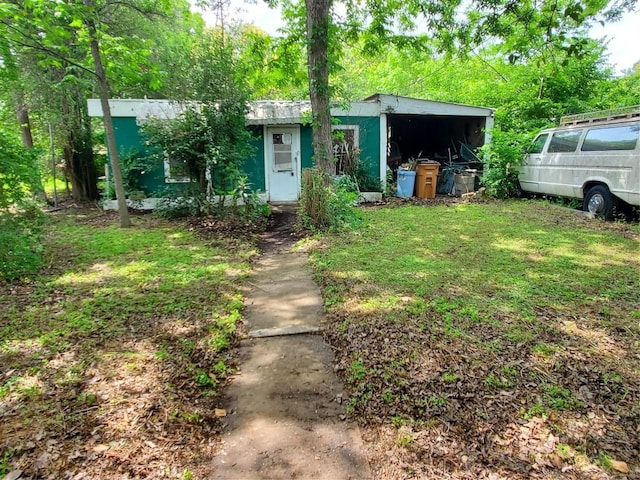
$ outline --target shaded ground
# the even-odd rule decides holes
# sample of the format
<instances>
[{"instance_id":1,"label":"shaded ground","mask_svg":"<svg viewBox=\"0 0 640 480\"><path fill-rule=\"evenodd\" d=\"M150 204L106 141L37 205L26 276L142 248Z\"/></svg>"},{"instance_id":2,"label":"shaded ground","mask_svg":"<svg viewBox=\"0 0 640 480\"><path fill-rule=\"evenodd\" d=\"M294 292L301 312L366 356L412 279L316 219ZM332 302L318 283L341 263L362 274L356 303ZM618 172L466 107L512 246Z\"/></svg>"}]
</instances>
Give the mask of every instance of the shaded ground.
<instances>
[{"instance_id":1,"label":"shaded ground","mask_svg":"<svg viewBox=\"0 0 640 480\"><path fill-rule=\"evenodd\" d=\"M376 477L397 479L554 478L581 479L640 478L640 296L640 237L637 225L587 220L580 214L538 203L491 203L484 206L447 203L436 211L420 208L370 210L367 226L355 235L329 236L314 255L330 322L326 335L336 353L337 369L347 385L347 411L360 423Z\"/></svg>"},{"instance_id":2,"label":"shaded ground","mask_svg":"<svg viewBox=\"0 0 640 480\"><path fill-rule=\"evenodd\" d=\"M150 217L137 217L125 240L113 234L114 216L79 210L73 213L75 243L49 239L47 267L37 279L0 285L0 476L20 470L22 478L230 478L211 459L224 463L230 457L220 440L230 429L246 428L235 441L251 455L236 457L235 465L266 478L320 478L341 462L347 473L364 467L354 430L331 429L357 420L376 479L558 478L575 479L640 478L640 365L639 230L626 224L587 221L577 214L544 208L528 210L488 202L477 215L460 199L440 198L432 202L391 200L391 206L414 204L421 212L407 218L394 209L384 227L368 226L364 234L339 236L321 249L362 246L363 251L350 250L318 267L328 319L326 334L331 350L315 335L300 336L300 344L292 350L286 338L249 340L238 350L235 326L242 304L238 286L247 280L254 241L269 255L286 252L297 238L291 231L293 213L276 209L269 232L261 234L241 221L230 223L209 219L178 228ZM233 405L254 384L267 396L262 404L274 414L255 416L243 426ZM257 375L233 383L226 398L220 392L237 365L237 353ZM449 215L460 222L445 244L438 243ZM96 241L98 231L109 233L89 256L83 245ZM432 224L421 224L430 204L439 209ZM518 271L501 284L500 273L511 265ZM326 373L331 363L348 390ZM526 296L549 284L532 305ZM284 430L271 436L262 434L274 425ZM551 244L533 244L533 238L551 238ZM184 229L197 233L200 241L184 235ZM191 276L203 264L212 270ZM503 221L484 226L496 214ZM377 249L391 238L387 251ZM347 423L335 418L345 412ZM127 248L140 241L140 249Z\"/></svg>"},{"instance_id":3,"label":"shaded ground","mask_svg":"<svg viewBox=\"0 0 640 480\"><path fill-rule=\"evenodd\" d=\"M10 472L23 478L81 478L102 479L125 478L200 478L209 467L202 464L219 450L219 409L222 402L218 392L234 366L233 351L235 324L243 304L237 286L248 270L253 248L247 241L246 227L241 238L229 239L229 232L240 231L240 226L210 221L189 227L198 231L201 239L194 238L183 225L144 216L134 218L134 227L123 231L115 227L117 217L94 210L74 209L57 212L45 250L47 266L36 279L0 285L0 478Z\"/></svg>"}]
</instances>

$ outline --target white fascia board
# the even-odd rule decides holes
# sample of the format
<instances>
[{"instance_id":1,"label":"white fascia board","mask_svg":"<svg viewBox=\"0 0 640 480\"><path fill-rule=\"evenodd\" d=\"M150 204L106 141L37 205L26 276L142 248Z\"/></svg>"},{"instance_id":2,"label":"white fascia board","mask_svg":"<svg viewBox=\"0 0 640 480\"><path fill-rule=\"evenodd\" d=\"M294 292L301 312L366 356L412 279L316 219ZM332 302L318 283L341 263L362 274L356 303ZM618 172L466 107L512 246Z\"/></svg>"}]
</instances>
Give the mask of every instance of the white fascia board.
<instances>
[{"instance_id":1,"label":"white fascia board","mask_svg":"<svg viewBox=\"0 0 640 480\"><path fill-rule=\"evenodd\" d=\"M350 102L348 111L340 107L335 107L331 108L331 116L362 117L378 117L381 111L379 102Z\"/></svg>"},{"instance_id":2,"label":"white fascia board","mask_svg":"<svg viewBox=\"0 0 640 480\"><path fill-rule=\"evenodd\" d=\"M179 102L167 100L145 99L110 99L109 104L112 117L132 117L138 120L143 120L148 117L161 118L175 118L184 111L185 104ZM99 99L88 99L87 101L89 116L94 117L103 117L102 105Z\"/></svg>"},{"instance_id":3,"label":"white fascia board","mask_svg":"<svg viewBox=\"0 0 640 480\"><path fill-rule=\"evenodd\" d=\"M382 112L393 114L431 115L448 116L468 116L491 117L494 111L488 108L452 103L440 102L389 95L378 95L378 101Z\"/></svg>"},{"instance_id":4,"label":"white fascia board","mask_svg":"<svg viewBox=\"0 0 640 480\"><path fill-rule=\"evenodd\" d=\"M247 125L285 125L300 124L303 117L312 115L310 102L304 101L256 101L250 103L247 115ZM185 104L168 100L120 99L110 99L109 103L112 117L133 117L140 121L148 117L165 118L175 118L183 112ZM332 116L377 117L380 113L380 106L378 102L354 102L349 104L348 110L337 107L331 109ZM103 115L100 99L87 99L89 117L102 117Z\"/></svg>"}]
</instances>

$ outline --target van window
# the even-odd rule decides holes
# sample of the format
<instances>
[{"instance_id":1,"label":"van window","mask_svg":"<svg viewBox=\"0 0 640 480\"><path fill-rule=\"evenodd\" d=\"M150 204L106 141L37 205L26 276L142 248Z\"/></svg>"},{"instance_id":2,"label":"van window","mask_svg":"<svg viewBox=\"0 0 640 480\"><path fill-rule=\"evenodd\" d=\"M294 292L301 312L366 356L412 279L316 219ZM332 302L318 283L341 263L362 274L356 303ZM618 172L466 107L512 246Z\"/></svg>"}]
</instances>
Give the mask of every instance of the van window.
<instances>
[{"instance_id":1,"label":"van window","mask_svg":"<svg viewBox=\"0 0 640 480\"><path fill-rule=\"evenodd\" d=\"M541 153L548 137L547 133L543 134L541 134L537 137L536 138L530 146L527 151L527 153L532 154Z\"/></svg>"},{"instance_id":2,"label":"van window","mask_svg":"<svg viewBox=\"0 0 640 480\"><path fill-rule=\"evenodd\" d=\"M593 129L588 130L581 149L583 151L597 151L620 150L634 150L636 147L640 126L637 125L633 126L629 125L627 126L621 126Z\"/></svg>"},{"instance_id":3,"label":"van window","mask_svg":"<svg viewBox=\"0 0 640 480\"><path fill-rule=\"evenodd\" d=\"M576 149L583 130L573 131L555 132L552 137L548 150L548 152L574 152Z\"/></svg>"}]
</instances>

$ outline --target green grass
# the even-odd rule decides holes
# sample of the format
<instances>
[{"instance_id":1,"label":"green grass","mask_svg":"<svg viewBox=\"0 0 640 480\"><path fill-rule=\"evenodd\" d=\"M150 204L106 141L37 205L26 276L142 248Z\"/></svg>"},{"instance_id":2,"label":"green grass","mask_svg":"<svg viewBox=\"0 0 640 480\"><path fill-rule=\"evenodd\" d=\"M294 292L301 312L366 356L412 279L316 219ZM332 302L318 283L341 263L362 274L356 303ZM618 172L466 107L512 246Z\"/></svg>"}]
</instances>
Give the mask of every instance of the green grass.
<instances>
[{"instance_id":1,"label":"green grass","mask_svg":"<svg viewBox=\"0 0 640 480\"><path fill-rule=\"evenodd\" d=\"M538 202L512 201L444 206L364 209L364 224L353 232L321 236L321 247L314 250L311 257L325 294L325 307L335 326L327 332L340 361L351 366L344 372L348 390L358 399L366 382L371 399L351 405L349 410L363 423L403 418L413 425L430 423L436 414L459 435L458 445L474 445L472 429L483 430L485 420L497 436L508 426L536 417L544 420L553 431L564 432L577 417L588 424L603 404L611 413L608 434L632 442L640 415L637 386L640 382L640 367L636 354L640 336L640 225L589 221L579 214ZM596 437L561 439L575 448L582 441L593 450L609 448Z\"/></svg>"},{"instance_id":2,"label":"green grass","mask_svg":"<svg viewBox=\"0 0 640 480\"><path fill-rule=\"evenodd\" d=\"M16 447L29 440L29 432L18 425L37 425L46 435L63 436L71 430L79 445L91 436L91 431L99 424L103 439L120 439L124 428L130 445L161 435L172 435L172 422L180 422L178 430L199 439L212 420L220 385L233 370L229 349L236 341L236 327L242 316L243 301L239 288L250 269L249 260L255 253L254 247L242 241L220 238L203 240L178 223L171 223L152 217L135 217L132 229L117 228L115 217L102 217L93 212L49 218L44 247L45 269L26 283L0 284L0 401L13 413L12 421L0 424L0 437ZM128 430L126 422L141 416L151 422ZM13 455L37 455L39 451L22 452L12 449ZM121 419L122 405L127 405L127 419Z\"/></svg>"}]
</instances>

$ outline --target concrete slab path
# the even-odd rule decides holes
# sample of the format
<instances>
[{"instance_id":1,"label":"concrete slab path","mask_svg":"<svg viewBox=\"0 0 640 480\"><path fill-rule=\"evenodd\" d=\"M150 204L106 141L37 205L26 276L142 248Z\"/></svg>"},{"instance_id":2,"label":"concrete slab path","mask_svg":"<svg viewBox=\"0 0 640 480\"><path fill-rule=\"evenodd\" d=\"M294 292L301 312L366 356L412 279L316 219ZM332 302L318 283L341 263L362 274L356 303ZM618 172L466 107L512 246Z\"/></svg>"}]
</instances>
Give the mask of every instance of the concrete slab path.
<instances>
[{"instance_id":1,"label":"concrete slab path","mask_svg":"<svg viewBox=\"0 0 640 480\"><path fill-rule=\"evenodd\" d=\"M305 254L292 252L290 242L268 247L257 263L247 296L246 320L250 337L240 347L240 369L227 391L229 400L222 451L214 460L214 479L369 479L371 475L359 430L356 425L344 420L343 387L333 370L333 353L318 332L322 329L324 319L320 292L311 275Z\"/></svg>"}]
</instances>

